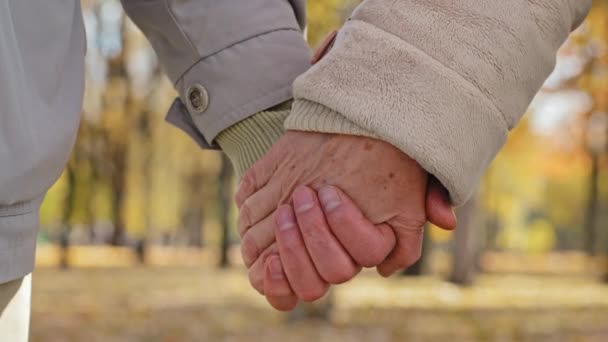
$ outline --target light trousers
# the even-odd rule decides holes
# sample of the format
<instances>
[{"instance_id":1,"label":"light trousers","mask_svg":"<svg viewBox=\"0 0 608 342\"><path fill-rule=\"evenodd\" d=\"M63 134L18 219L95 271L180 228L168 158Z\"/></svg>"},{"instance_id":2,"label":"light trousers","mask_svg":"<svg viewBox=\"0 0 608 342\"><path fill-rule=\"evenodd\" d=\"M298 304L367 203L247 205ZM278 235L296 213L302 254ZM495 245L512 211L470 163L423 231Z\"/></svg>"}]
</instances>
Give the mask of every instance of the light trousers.
<instances>
[{"instance_id":1,"label":"light trousers","mask_svg":"<svg viewBox=\"0 0 608 342\"><path fill-rule=\"evenodd\" d=\"M0 285L0 341L21 342L28 342L31 302L31 273L23 278L6 283Z\"/></svg>"}]
</instances>

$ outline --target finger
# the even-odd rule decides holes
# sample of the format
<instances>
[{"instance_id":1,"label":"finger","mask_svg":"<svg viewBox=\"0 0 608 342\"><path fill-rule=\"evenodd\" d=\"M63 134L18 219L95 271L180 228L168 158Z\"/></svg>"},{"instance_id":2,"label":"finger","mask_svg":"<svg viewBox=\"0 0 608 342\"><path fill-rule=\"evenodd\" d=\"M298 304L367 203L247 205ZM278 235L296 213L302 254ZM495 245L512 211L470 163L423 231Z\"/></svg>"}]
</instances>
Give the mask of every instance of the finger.
<instances>
[{"instance_id":1,"label":"finger","mask_svg":"<svg viewBox=\"0 0 608 342\"><path fill-rule=\"evenodd\" d=\"M253 226L270 216L276 209L280 203L282 194L280 185L271 182L254 193L243 202L239 209L237 224L238 231L241 237Z\"/></svg>"},{"instance_id":2,"label":"finger","mask_svg":"<svg viewBox=\"0 0 608 342\"><path fill-rule=\"evenodd\" d=\"M449 194L447 190L443 186L435 177L430 177L427 189L426 204L426 212L428 220L433 224L441 228L448 230L452 230L456 228L457 219L450 201Z\"/></svg>"},{"instance_id":3,"label":"finger","mask_svg":"<svg viewBox=\"0 0 608 342\"><path fill-rule=\"evenodd\" d=\"M241 247L241 252L244 263L249 268L257 259L263 251L275 241L275 233L274 229L275 221L274 216L276 215L273 213L247 231L242 238Z\"/></svg>"},{"instance_id":4,"label":"finger","mask_svg":"<svg viewBox=\"0 0 608 342\"><path fill-rule=\"evenodd\" d=\"M268 153L255 163L242 177L235 195L235 201L239 209L246 199L263 187L269 181L276 170L277 164L275 154L272 148Z\"/></svg>"},{"instance_id":5,"label":"finger","mask_svg":"<svg viewBox=\"0 0 608 342\"><path fill-rule=\"evenodd\" d=\"M283 271L280 259L278 255L272 255L267 258L265 265L264 287L264 291L267 301L276 309L282 311L289 311L295 308L298 302L298 299L292 290Z\"/></svg>"},{"instance_id":6,"label":"finger","mask_svg":"<svg viewBox=\"0 0 608 342\"><path fill-rule=\"evenodd\" d=\"M248 270L248 275L249 281L252 287L257 290L260 294L264 295L264 280L265 266L266 260L269 256L279 254L278 248L276 243L274 243L267 248L266 248Z\"/></svg>"},{"instance_id":7,"label":"finger","mask_svg":"<svg viewBox=\"0 0 608 342\"><path fill-rule=\"evenodd\" d=\"M296 219L291 205L284 205L278 208L276 227L276 236L279 253L284 271L293 290L299 298L304 301L313 301L322 297L328 291L328 285L320 276L317 272L309 256L300 232L296 224Z\"/></svg>"},{"instance_id":8,"label":"finger","mask_svg":"<svg viewBox=\"0 0 608 342\"><path fill-rule=\"evenodd\" d=\"M293 199L298 225L308 252L318 273L323 279L331 284L341 284L351 279L360 271L360 267L356 265L332 233L328 226L315 192L311 189L307 187L299 187L294 193Z\"/></svg>"},{"instance_id":9,"label":"finger","mask_svg":"<svg viewBox=\"0 0 608 342\"><path fill-rule=\"evenodd\" d=\"M376 266L383 261L395 246L395 235L392 229L386 224L375 225L365 218L361 211L348 196L347 196L338 188L331 186L325 186L319 190L319 198L323 207L326 218L333 233L339 241L356 263L365 267L371 267Z\"/></svg>"},{"instance_id":10,"label":"finger","mask_svg":"<svg viewBox=\"0 0 608 342\"><path fill-rule=\"evenodd\" d=\"M395 233L397 240L395 247L385 260L377 268L378 273L384 277L388 277L398 270L402 270L414 264L420 258L422 250L422 243L424 232L424 225L412 226L407 221L397 218L388 222Z\"/></svg>"}]
</instances>

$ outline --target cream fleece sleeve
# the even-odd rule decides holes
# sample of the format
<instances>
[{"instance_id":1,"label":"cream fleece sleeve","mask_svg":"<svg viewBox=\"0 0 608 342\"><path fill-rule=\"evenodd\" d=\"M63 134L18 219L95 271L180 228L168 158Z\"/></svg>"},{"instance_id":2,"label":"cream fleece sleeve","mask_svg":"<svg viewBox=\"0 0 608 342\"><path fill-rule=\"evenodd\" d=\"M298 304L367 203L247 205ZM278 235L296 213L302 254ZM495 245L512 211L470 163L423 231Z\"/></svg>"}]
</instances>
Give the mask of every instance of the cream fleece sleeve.
<instances>
[{"instance_id":1,"label":"cream fleece sleeve","mask_svg":"<svg viewBox=\"0 0 608 342\"><path fill-rule=\"evenodd\" d=\"M285 124L287 129L376 136L394 145L416 160L429 172L437 177L449 191L455 204L461 204L468 198L489 164L504 144L509 130L516 125L534 96L554 67L556 52L572 30L582 22L591 4L591 0L424 0L366 0L355 12L341 30L331 51L318 63L297 79L294 85L295 100L292 112Z\"/></svg>"}]
</instances>

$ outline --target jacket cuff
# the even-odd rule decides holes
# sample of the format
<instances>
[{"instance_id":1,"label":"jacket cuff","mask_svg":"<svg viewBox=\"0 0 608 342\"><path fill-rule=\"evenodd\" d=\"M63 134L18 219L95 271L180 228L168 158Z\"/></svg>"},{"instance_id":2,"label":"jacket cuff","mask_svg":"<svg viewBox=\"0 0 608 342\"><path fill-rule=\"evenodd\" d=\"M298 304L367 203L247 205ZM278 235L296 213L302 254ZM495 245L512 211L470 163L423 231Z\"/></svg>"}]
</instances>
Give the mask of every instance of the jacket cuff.
<instances>
[{"instance_id":1,"label":"jacket cuff","mask_svg":"<svg viewBox=\"0 0 608 342\"><path fill-rule=\"evenodd\" d=\"M240 121L256 113L286 101L292 98L292 84L294 79L309 68L310 51L300 32L295 30L280 30L258 36L237 44L199 61L179 79L176 85L182 105L173 105L167 116L167 121L184 130L203 148L213 147L213 141L220 132Z\"/></svg>"},{"instance_id":2,"label":"jacket cuff","mask_svg":"<svg viewBox=\"0 0 608 342\"><path fill-rule=\"evenodd\" d=\"M357 125L339 113L323 105L307 100L301 99L295 101L293 105L291 114L286 119L284 125L287 130L294 130L316 132L361 136L379 139L377 135Z\"/></svg>"},{"instance_id":3,"label":"jacket cuff","mask_svg":"<svg viewBox=\"0 0 608 342\"><path fill-rule=\"evenodd\" d=\"M247 170L270 149L273 144L283 135L285 131L283 125L285 118L289 115L291 100L268 110L260 112L246 119L241 121L221 132L217 137L216 142L227 155L231 161L239 178Z\"/></svg>"}]
</instances>

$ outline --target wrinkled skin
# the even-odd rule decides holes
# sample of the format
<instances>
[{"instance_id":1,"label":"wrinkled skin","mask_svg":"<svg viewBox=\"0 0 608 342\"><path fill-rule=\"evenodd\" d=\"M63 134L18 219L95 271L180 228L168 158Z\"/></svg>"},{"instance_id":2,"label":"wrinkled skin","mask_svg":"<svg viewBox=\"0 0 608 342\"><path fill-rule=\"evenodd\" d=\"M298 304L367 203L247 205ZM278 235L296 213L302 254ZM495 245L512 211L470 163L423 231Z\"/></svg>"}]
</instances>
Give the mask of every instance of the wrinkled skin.
<instances>
[{"instance_id":1,"label":"wrinkled skin","mask_svg":"<svg viewBox=\"0 0 608 342\"><path fill-rule=\"evenodd\" d=\"M311 301L323 296L329 285L344 282L355 276L362 267L377 267L379 274L387 276L414 263L420 257L424 225L428 218L434 223L448 229L455 228L455 218L444 189L435 181L412 159L391 145L376 139L354 136L289 131L243 177L236 198L239 209L239 231L243 239L242 251L252 285L259 291L266 294L270 303L278 309L288 310L299 300ZM334 213L321 205L319 190L329 188L337 192L342 204ZM302 196L309 199L305 206L300 203ZM299 229L280 229L281 225L291 226Z\"/></svg>"}]
</instances>

